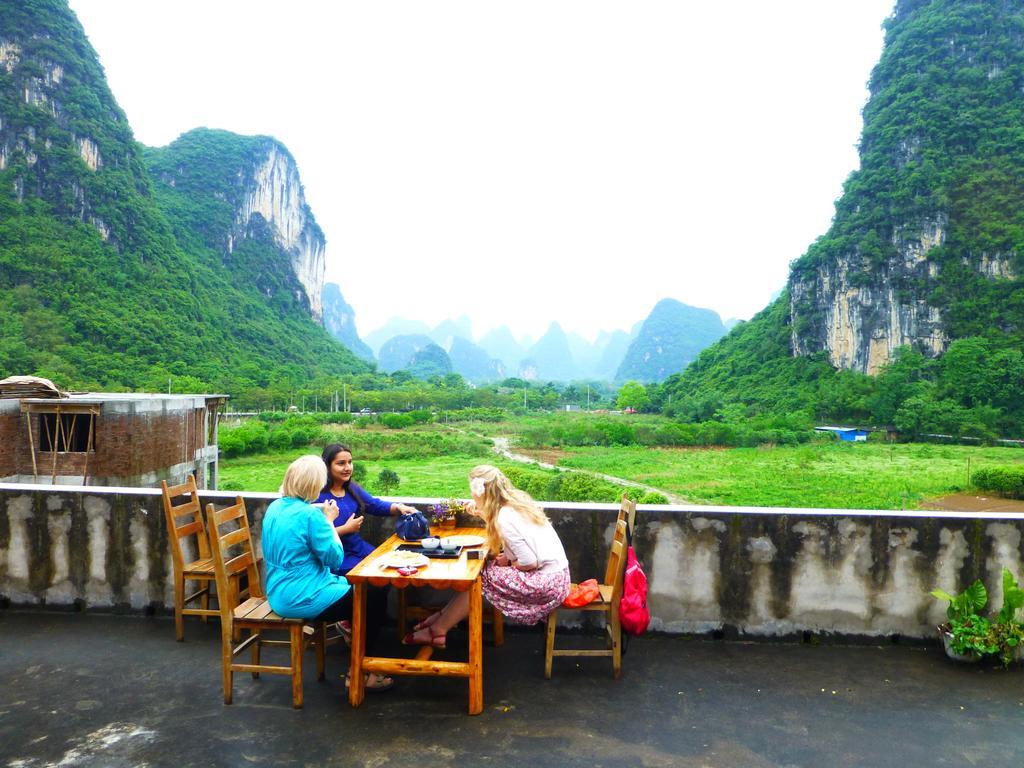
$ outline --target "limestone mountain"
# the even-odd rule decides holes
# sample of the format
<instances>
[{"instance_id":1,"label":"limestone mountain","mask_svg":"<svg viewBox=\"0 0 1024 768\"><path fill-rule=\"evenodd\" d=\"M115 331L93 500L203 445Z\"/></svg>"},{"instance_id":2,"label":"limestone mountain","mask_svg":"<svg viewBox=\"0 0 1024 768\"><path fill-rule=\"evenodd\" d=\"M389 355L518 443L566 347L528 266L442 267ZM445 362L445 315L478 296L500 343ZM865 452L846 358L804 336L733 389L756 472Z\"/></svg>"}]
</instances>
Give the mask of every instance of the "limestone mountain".
<instances>
[{"instance_id":1,"label":"limestone mountain","mask_svg":"<svg viewBox=\"0 0 1024 768\"><path fill-rule=\"evenodd\" d=\"M236 137L220 132L193 132L166 149L142 151L108 87L96 55L68 4L59 0L0 1L0 307L0 375L36 372L77 387L166 387L170 376L185 380L187 387L226 390L270 386L295 375L339 374L367 369L319 325L323 238L303 200L297 170L284 148L271 139Z\"/></svg>"},{"instance_id":2,"label":"limestone mountain","mask_svg":"<svg viewBox=\"0 0 1024 768\"><path fill-rule=\"evenodd\" d=\"M406 368L414 377L425 380L438 376L444 376L452 372L452 363L447 353L437 344L431 343L415 351Z\"/></svg>"},{"instance_id":3,"label":"limestone mountain","mask_svg":"<svg viewBox=\"0 0 1024 768\"><path fill-rule=\"evenodd\" d=\"M637 336L632 340L615 376L617 381L635 380L647 383L662 381L670 375L682 370L698 356L699 352L723 336L726 330L718 314L712 310L693 307L672 299L663 299L657 303L643 323Z\"/></svg>"},{"instance_id":4,"label":"limestone mountain","mask_svg":"<svg viewBox=\"0 0 1024 768\"><path fill-rule=\"evenodd\" d=\"M387 374L399 370L407 369L411 364L417 352L433 344L433 340L425 334L404 334L390 338L381 348L378 355L380 369Z\"/></svg>"},{"instance_id":5,"label":"limestone mountain","mask_svg":"<svg viewBox=\"0 0 1024 768\"><path fill-rule=\"evenodd\" d=\"M557 322L553 322L543 336L528 350L526 361L522 362L521 374L530 378L555 381L569 381L576 377L576 370L566 334Z\"/></svg>"},{"instance_id":6,"label":"limestone mountain","mask_svg":"<svg viewBox=\"0 0 1024 768\"><path fill-rule=\"evenodd\" d=\"M454 340L460 338L472 342L473 338L470 318L465 314L454 320L446 319L439 324L428 333L438 346L450 350Z\"/></svg>"},{"instance_id":7,"label":"limestone mountain","mask_svg":"<svg viewBox=\"0 0 1024 768\"><path fill-rule=\"evenodd\" d=\"M377 362L372 349L361 340L358 335L355 322L355 311L345 300L338 285L334 283L325 283L322 294L324 328L334 337L360 358L369 362Z\"/></svg>"},{"instance_id":8,"label":"limestone mountain","mask_svg":"<svg viewBox=\"0 0 1024 768\"><path fill-rule=\"evenodd\" d=\"M594 367L593 376L599 379L612 381L626 354L634 336L622 330L617 330L612 332L602 332L597 339L597 345L601 350L601 355Z\"/></svg>"},{"instance_id":9,"label":"limestone mountain","mask_svg":"<svg viewBox=\"0 0 1024 768\"><path fill-rule=\"evenodd\" d=\"M431 329L426 323L416 320L409 320L399 317L392 317L382 326L364 335L364 341L379 355L383 346L390 340L396 336L415 335L429 336Z\"/></svg>"},{"instance_id":10,"label":"limestone mountain","mask_svg":"<svg viewBox=\"0 0 1024 768\"><path fill-rule=\"evenodd\" d=\"M491 357L501 360L505 367L506 371L513 372L517 371L521 362L526 356L526 348L521 342L517 341L507 326L500 326L489 331L481 337L478 343Z\"/></svg>"},{"instance_id":11,"label":"limestone mountain","mask_svg":"<svg viewBox=\"0 0 1024 768\"><path fill-rule=\"evenodd\" d=\"M1020 387L1004 379L1024 351L1024 298L1019 277L1024 266L1024 50L1024 1L986 2L971 0L899 0L887 22L884 50L871 76L859 150L861 166L847 179L830 228L792 267L786 292L749 323L741 323L666 388L678 397L740 400L755 408L804 407L820 413L860 413L863 418L906 424L909 431L970 422L988 430L1020 429ZM897 375L905 377L902 389L887 389ZM856 379L856 374L880 374L878 381Z\"/></svg>"},{"instance_id":12,"label":"limestone mountain","mask_svg":"<svg viewBox=\"0 0 1024 768\"><path fill-rule=\"evenodd\" d=\"M468 381L476 383L492 382L505 378L506 370L503 364L500 360L491 357L483 348L460 336L454 339L448 352L451 362L453 371L460 374Z\"/></svg>"}]
</instances>

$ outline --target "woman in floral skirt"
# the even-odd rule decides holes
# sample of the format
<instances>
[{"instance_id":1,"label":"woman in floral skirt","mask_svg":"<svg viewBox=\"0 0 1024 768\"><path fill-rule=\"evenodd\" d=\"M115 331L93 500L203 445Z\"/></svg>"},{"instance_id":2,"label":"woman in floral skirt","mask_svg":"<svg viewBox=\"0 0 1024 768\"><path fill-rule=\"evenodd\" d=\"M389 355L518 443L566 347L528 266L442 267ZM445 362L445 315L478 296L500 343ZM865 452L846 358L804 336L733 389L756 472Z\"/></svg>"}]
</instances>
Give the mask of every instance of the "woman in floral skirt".
<instances>
[{"instance_id":1,"label":"woman in floral skirt","mask_svg":"<svg viewBox=\"0 0 1024 768\"><path fill-rule=\"evenodd\" d=\"M529 495L515 488L505 475L494 466L482 465L470 471L470 488L473 499L472 511L486 522L487 543L490 552L499 554L485 566L482 575L483 597L513 622L531 625L541 621L568 596L570 584L568 563L562 544L545 514ZM406 635L404 643L445 648L447 631L468 615L469 593L461 591L443 609L416 625L415 631Z\"/></svg>"}]
</instances>

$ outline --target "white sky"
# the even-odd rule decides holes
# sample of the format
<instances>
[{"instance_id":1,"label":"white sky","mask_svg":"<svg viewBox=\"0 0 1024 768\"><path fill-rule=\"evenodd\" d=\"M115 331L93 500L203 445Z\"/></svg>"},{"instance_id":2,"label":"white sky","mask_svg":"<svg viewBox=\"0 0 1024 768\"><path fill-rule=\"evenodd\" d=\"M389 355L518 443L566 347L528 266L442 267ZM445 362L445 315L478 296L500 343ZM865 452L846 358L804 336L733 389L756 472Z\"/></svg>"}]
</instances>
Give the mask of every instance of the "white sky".
<instances>
[{"instance_id":1,"label":"white sky","mask_svg":"<svg viewBox=\"0 0 1024 768\"><path fill-rule=\"evenodd\" d=\"M536 338L554 320L591 338L600 329L629 328L665 296L716 310L724 317L750 318L785 282L789 266L829 225L842 182L854 167L869 74L881 53L883 23L895 0L734 0L728 3L579 0L318 2L313 0L70 0L107 72L110 85L140 141L159 147L197 125L276 136L291 150L299 165L309 203L328 240L326 280L339 283L364 335L395 315L431 323L469 313L477 337L499 323Z\"/></svg>"}]
</instances>

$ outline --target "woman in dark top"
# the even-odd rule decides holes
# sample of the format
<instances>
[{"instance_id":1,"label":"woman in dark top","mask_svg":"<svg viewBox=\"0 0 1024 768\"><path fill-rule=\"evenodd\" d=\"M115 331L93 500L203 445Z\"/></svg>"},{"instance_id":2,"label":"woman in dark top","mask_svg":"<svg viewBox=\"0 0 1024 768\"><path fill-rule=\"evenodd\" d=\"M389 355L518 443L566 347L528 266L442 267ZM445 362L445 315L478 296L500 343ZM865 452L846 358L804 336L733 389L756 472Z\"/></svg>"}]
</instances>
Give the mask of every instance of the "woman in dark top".
<instances>
[{"instance_id":1,"label":"woman in dark top","mask_svg":"<svg viewBox=\"0 0 1024 768\"><path fill-rule=\"evenodd\" d=\"M336 573L344 575L375 549L375 545L364 540L359 533L365 513L381 516L393 516L417 512L415 508L399 503L390 503L374 497L352 480L353 466L352 450L343 444L332 444L325 448L322 455L328 474L327 482L317 499L317 503L335 502L340 512L333 523L340 536L344 551L344 557L341 567Z\"/></svg>"},{"instance_id":2,"label":"woman in dark top","mask_svg":"<svg viewBox=\"0 0 1024 768\"><path fill-rule=\"evenodd\" d=\"M342 543L344 555L340 568L331 571L338 575L345 575L375 549L374 545L364 540L359 532L366 513L382 516L393 516L417 512L415 508L403 504L386 502L371 495L352 480L353 468L352 451L347 445L332 444L323 449L322 458L327 470L327 481L316 502L325 506L336 505L339 512L333 523ZM366 594L368 615L379 616L381 623L386 615L389 586L378 587L368 584ZM347 641L351 635L351 624L347 621L340 621L339 626Z\"/></svg>"}]
</instances>

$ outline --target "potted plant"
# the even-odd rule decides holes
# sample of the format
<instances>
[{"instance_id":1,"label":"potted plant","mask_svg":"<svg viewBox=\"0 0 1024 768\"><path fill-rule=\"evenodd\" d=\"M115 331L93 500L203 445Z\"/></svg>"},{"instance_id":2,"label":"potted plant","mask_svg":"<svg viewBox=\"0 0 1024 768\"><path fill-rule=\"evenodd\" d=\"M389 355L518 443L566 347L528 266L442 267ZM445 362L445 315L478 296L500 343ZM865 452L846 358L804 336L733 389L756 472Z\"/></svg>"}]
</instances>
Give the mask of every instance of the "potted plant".
<instances>
[{"instance_id":1,"label":"potted plant","mask_svg":"<svg viewBox=\"0 0 1024 768\"><path fill-rule=\"evenodd\" d=\"M1024 626L1018 617L1024 605L1024 591L1019 586L1012 573L1006 568L1002 568L1003 605L991 627L991 640L997 646L1000 659L1007 665L1024 657Z\"/></svg>"},{"instance_id":2,"label":"potted plant","mask_svg":"<svg viewBox=\"0 0 1024 768\"><path fill-rule=\"evenodd\" d=\"M988 595L983 583L979 579L956 596L937 588L931 592L934 597L948 601L947 622L937 627L948 657L957 661L975 662L986 656L998 656L1005 665L1024 658L1024 625L1018 617L1024 607L1024 593L1008 568L1002 568L1003 606L993 621L980 613L988 603Z\"/></svg>"},{"instance_id":3,"label":"potted plant","mask_svg":"<svg viewBox=\"0 0 1024 768\"><path fill-rule=\"evenodd\" d=\"M430 512L431 524L444 528L454 528L457 524L457 515L461 512L465 512L465 503L454 499L440 501L432 506Z\"/></svg>"},{"instance_id":4,"label":"potted plant","mask_svg":"<svg viewBox=\"0 0 1024 768\"><path fill-rule=\"evenodd\" d=\"M988 639L992 623L980 613L987 604L988 596L983 582L979 579L957 595L952 595L941 589L935 588L930 594L935 597L950 602L947 611L947 622L937 627L947 656L957 661L976 662L983 656L994 652L995 648L989 644Z\"/></svg>"}]
</instances>

